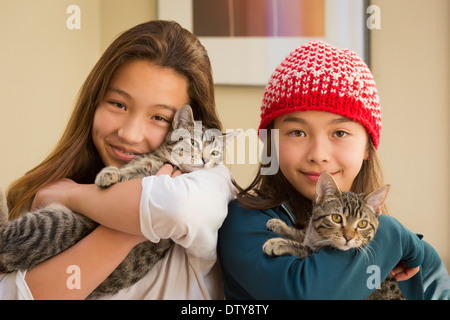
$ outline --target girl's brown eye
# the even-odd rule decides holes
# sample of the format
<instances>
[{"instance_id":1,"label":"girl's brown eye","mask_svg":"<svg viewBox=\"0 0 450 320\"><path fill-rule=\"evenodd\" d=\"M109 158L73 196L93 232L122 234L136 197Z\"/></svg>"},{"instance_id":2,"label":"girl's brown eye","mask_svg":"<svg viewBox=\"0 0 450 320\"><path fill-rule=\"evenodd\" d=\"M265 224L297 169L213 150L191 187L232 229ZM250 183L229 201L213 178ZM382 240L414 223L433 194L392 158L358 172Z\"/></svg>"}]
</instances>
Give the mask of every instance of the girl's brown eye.
<instances>
[{"instance_id":1,"label":"girl's brown eye","mask_svg":"<svg viewBox=\"0 0 450 320\"><path fill-rule=\"evenodd\" d=\"M303 131L299 130L294 130L290 132L291 135L295 137L304 137L305 135L305 133Z\"/></svg>"},{"instance_id":2,"label":"girl's brown eye","mask_svg":"<svg viewBox=\"0 0 450 320\"><path fill-rule=\"evenodd\" d=\"M165 118L162 116L154 116L151 118L157 121L166 122L171 122L169 121Z\"/></svg>"},{"instance_id":3,"label":"girl's brown eye","mask_svg":"<svg viewBox=\"0 0 450 320\"><path fill-rule=\"evenodd\" d=\"M126 106L124 104L117 102L111 101L110 104L120 109L126 110Z\"/></svg>"},{"instance_id":4,"label":"girl's brown eye","mask_svg":"<svg viewBox=\"0 0 450 320\"><path fill-rule=\"evenodd\" d=\"M348 134L344 131L336 131L334 134L336 137L341 138L346 136Z\"/></svg>"}]
</instances>

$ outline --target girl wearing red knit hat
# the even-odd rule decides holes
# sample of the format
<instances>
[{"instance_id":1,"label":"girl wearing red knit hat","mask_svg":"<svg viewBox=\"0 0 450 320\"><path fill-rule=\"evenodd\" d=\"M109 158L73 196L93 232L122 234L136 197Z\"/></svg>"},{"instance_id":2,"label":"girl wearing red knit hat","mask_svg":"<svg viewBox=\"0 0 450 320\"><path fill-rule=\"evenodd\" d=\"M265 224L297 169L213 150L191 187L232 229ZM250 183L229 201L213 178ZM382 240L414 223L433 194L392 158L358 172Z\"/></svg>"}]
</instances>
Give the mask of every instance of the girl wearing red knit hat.
<instances>
[{"instance_id":1,"label":"girl wearing red knit hat","mask_svg":"<svg viewBox=\"0 0 450 320\"><path fill-rule=\"evenodd\" d=\"M266 228L267 222L276 217L291 226L305 227L308 223L316 190L316 183L321 173L326 172L331 174L341 190L359 193L369 193L383 186L382 173L376 151L378 147L381 127L381 107L372 74L364 62L352 51L331 46L322 42L310 42L292 51L274 71L266 87L261 109L260 135L267 129L266 150L276 150L277 170L263 170L275 165L264 160L256 177L247 189L238 188L238 197L229 206L229 213L219 233L219 245L225 284L225 294L228 299L366 299L375 289L369 278L375 269L380 282L390 273L394 275L404 296L408 299L450 299L450 278L435 250L428 244L388 215L380 215L379 226L370 248L369 259L363 252L334 250L326 247L302 260L295 256L270 257L262 249L266 240L280 236Z\"/></svg>"}]
</instances>

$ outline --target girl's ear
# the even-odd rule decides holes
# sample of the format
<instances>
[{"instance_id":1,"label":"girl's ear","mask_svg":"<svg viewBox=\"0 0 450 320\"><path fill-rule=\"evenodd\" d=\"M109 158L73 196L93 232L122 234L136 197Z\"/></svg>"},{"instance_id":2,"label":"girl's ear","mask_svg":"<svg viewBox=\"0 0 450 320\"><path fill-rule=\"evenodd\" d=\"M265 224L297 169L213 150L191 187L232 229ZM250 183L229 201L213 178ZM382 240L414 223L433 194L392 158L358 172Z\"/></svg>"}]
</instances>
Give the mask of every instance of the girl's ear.
<instances>
[{"instance_id":1,"label":"girl's ear","mask_svg":"<svg viewBox=\"0 0 450 320\"><path fill-rule=\"evenodd\" d=\"M377 217L381 214L383 205L384 205L386 199L390 188L389 186L385 186L372 192L365 197L366 204L373 209Z\"/></svg>"},{"instance_id":2,"label":"girl's ear","mask_svg":"<svg viewBox=\"0 0 450 320\"><path fill-rule=\"evenodd\" d=\"M320 176L316 184L316 192L314 200L314 204L316 205L320 205L326 197L328 197L333 196L337 194L341 194L341 192L338 187L337 184L331 174L327 173L328 172L323 172Z\"/></svg>"},{"instance_id":3,"label":"girl's ear","mask_svg":"<svg viewBox=\"0 0 450 320\"><path fill-rule=\"evenodd\" d=\"M365 152L364 159L365 160L370 160L370 156L369 147L367 147Z\"/></svg>"}]
</instances>

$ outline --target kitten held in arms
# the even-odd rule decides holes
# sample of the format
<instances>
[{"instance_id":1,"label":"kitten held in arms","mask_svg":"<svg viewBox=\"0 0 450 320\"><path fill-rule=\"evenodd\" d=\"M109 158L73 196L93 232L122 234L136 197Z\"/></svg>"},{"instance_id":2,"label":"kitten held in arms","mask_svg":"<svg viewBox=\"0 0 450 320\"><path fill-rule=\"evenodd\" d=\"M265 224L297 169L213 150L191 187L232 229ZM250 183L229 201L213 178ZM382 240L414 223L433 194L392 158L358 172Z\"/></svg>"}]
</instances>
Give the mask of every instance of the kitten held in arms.
<instances>
[{"instance_id":1,"label":"kitten held in arms","mask_svg":"<svg viewBox=\"0 0 450 320\"><path fill-rule=\"evenodd\" d=\"M291 227L279 219L270 219L267 224L268 229L284 237L268 239L263 246L264 252L271 256L297 256L302 259L310 256L323 247L329 246L341 250L356 249L363 252L363 247L370 243L375 235L379 224L378 219L380 215L390 187L385 186L368 194L357 194L350 192L341 192L331 174L323 172L316 183L316 192L313 202L312 216L306 229L299 229ZM405 300L393 276L389 275L381 284L381 289L377 289L366 299L371 300Z\"/></svg>"}]
</instances>

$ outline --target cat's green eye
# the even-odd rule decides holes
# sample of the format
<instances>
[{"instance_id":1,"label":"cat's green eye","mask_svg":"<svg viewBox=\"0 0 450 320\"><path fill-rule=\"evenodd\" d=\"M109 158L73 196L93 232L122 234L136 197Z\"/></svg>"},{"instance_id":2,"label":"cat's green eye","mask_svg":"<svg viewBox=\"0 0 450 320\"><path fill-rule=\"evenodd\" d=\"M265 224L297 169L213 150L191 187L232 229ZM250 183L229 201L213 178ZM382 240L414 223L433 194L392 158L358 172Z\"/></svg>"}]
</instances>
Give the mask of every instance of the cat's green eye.
<instances>
[{"instance_id":1,"label":"cat's green eye","mask_svg":"<svg viewBox=\"0 0 450 320\"><path fill-rule=\"evenodd\" d=\"M357 225L359 228L366 228L368 224L368 221L366 220L360 220Z\"/></svg>"},{"instance_id":2,"label":"cat's green eye","mask_svg":"<svg viewBox=\"0 0 450 320\"><path fill-rule=\"evenodd\" d=\"M342 218L341 215L337 214L332 214L332 221L336 223L340 223L342 222Z\"/></svg>"},{"instance_id":3,"label":"cat's green eye","mask_svg":"<svg viewBox=\"0 0 450 320\"><path fill-rule=\"evenodd\" d=\"M197 141L196 141L193 139L191 139L191 145L194 147L198 147L198 145Z\"/></svg>"},{"instance_id":4,"label":"cat's green eye","mask_svg":"<svg viewBox=\"0 0 450 320\"><path fill-rule=\"evenodd\" d=\"M219 154L219 152L215 150L211 152L211 155L214 156L218 156Z\"/></svg>"}]
</instances>

